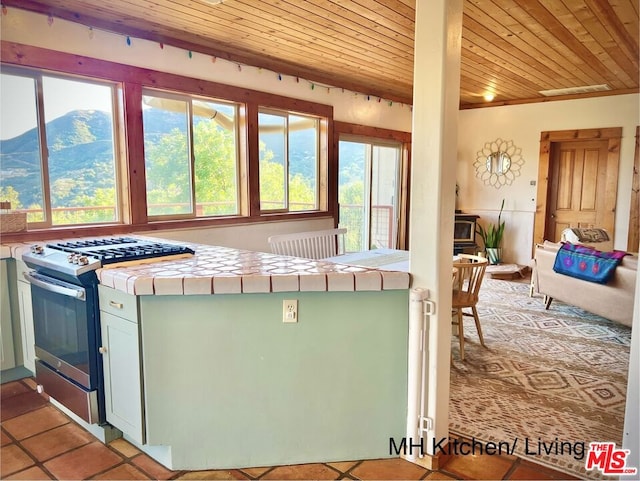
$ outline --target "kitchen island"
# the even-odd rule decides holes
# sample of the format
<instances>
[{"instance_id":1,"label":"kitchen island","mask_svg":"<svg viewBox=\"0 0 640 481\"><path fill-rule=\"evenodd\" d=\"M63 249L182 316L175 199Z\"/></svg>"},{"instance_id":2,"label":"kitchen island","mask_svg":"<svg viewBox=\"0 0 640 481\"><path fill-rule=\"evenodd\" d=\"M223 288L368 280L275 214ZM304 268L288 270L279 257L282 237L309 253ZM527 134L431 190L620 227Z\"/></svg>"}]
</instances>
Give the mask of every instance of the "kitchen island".
<instances>
[{"instance_id":1,"label":"kitchen island","mask_svg":"<svg viewBox=\"0 0 640 481\"><path fill-rule=\"evenodd\" d=\"M205 245L193 245L195 256L131 265L115 264L98 269L107 420L155 459L172 469L205 469L260 466L389 457L389 438L402 439L406 430L409 274ZM296 322L284 322L283 300L297 300Z\"/></svg>"}]
</instances>

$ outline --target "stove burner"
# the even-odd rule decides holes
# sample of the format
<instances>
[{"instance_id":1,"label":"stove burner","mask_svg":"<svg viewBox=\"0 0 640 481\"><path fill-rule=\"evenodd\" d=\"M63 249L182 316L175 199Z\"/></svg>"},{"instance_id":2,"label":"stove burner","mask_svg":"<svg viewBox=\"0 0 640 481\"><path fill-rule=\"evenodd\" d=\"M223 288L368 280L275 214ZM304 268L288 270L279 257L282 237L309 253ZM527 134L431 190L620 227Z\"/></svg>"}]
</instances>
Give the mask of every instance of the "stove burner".
<instances>
[{"instance_id":1,"label":"stove burner","mask_svg":"<svg viewBox=\"0 0 640 481\"><path fill-rule=\"evenodd\" d=\"M138 243L141 241L131 238L122 237L124 238L110 238L100 239L84 240L68 242L63 242L51 244L47 244L48 247L67 252L75 252L79 249L89 247L93 247L117 245L131 243Z\"/></svg>"},{"instance_id":2,"label":"stove burner","mask_svg":"<svg viewBox=\"0 0 640 481\"><path fill-rule=\"evenodd\" d=\"M167 256L177 254L188 253L193 254L194 250L181 246L157 243L111 248L100 250L83 250L82 253L88 256L93 256L99 259L104 264L119 262L125 260L136 260Z\"/></svg>"},{"instance_id":3,"label":"stove burner","mask_svg":"<svg viewBox=\"0 0 640 481\"><path fill-rule=\"evenodd\" d=\"M139 239L128 237L83 239L72 241L66 241L47 244L45 248L40 245L34 245L29 252L23 253L23 260L32 267L39 266L76 276L98 268L107 264L111 264L155 258L159 260L164 257L176 255L192 255L196 252L188 247L176 244L169 244L147 239Z\"/></svg>"}]
</instances>

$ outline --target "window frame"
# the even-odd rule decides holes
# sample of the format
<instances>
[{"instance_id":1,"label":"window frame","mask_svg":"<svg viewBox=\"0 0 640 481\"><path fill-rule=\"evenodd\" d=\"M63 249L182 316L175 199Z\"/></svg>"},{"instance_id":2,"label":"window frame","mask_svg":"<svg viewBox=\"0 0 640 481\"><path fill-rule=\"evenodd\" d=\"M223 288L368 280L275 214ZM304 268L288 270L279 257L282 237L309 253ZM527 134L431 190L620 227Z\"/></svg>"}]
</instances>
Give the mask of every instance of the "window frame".
<instances>
[{"instance_id":1,"label":"window frame","mask_svg":"<svg viewBox=\"0 0 640 481\"><path fill-rule=\"evenodd\" d=\"M0 65L0 73L32 79L34 83L35 90L34 94L36 114L36 126L39 148L39 160L41 179L43 221L28 222L29 229L57 229L91 227L118 224L122 223L122 194L123 190L121 168L121 132L119 127L122 123L121 107L121 89L118 83L111 80L98 79L70 73L53 71L43 69L19 66L8 64L3 61ZM59 224L53 224L53 208L51 194L51 182L49 168L50 153L47 137L44 91L44 77L61 80L77 82L104 87L108 87L111 91L111 105L112 139L114 162L114 178L115 188L114 221Z\"/></svg>"},{"instance_id":2,"label":"window frame","mask_svg":"<svg viewBox=\"0 0 640 481\"><path fill-rule=\"evenodd\" d=\"M168 214L150 215L147 207L147 218L149 223L176 220L203 219L212 219L226 217L242 216L241 190L240 186L241 170L240 150L239 145L240 131L238 119L241 105L237 102L179 92L162 90L154 88L142 87L142 98L148 96L185 102L187 107L186 113L187 117L187 142L189 161L190 192L191 212L182 214ZM230 214L208 215L197 216L197 199L195 174L196 168L196 150L194 126L194 101L223 104L233 107L234 113L234 130L233 134L235 155L234 164L235 168L234 179L236 190L235 200L236 206L236 213ZM146 156L145 158L145 170L146 168Z\"/></svg>"},{"instance_id":3,"label":"window frame","mask_svg":"<svg viewBox=\"0 0 640 481\"><path fill-rule=\"evenodd\" d=\"M265 214L289 213L304 212L314 212L321 210L320 199L320 189L321 181L320 177L321 167L323 163L320 146L321 144L321 119L314 115L271 108L260 107L258 113L280 117L284 119L284 153L285 157L284 162L284 207L280 209L266 209L262 208L262 192L259 193L260 205L260 213ZM315 177L314 202L314 209L292 210L290 198L290 168L291 164L290 147L290 125L292 116L303 117L313 119L316 131L315 146L315 158L314 173ZM259 117L258 119L258 131L260 132Z\"/></svg>"},{"instance_id":4,"label":"window frame","mask_svg":"<svg viewBox=\"0 0 640 481\"><path fill-rule=\"evenodd\" d=\"M333 138L333 106L319 103L171 73L147 69L84 56L2 41L0 45L2 64L6 66L14 65L66 75L117 83L121 88L121 105L122 123L115 127L121 135L120 149L122 190L120 199L121 221L115 224L48 228L19 233L2 234L7 240L40 239L56 238L67 232L72 235L110 235L175 229L198 228L229 225L336 217L336 190L331 184L335 168ZM240 213L236 216L150 221L146 214L146 185L144 171L144 153L142 123L142 88L173 91L196 96L202 96L240 104L238 157L240 161ZM296 211L272 213L261 212L259 202L259 174L257 117L259 108L269 108L318 117L320 121L320 133L319 201L317 211Z\"/></svg>"},{"instance_id":5,"label":"window frame","mask_svg":"<svg viewBox=\"0 0 640 481\"><path fill-rule=\"evenodd\" d=\"M381 145L390 144L394 145L401 144L399 180L399 190L397 238L398 249L409 249L408 241L409 237L410 180L411 164L411 147L412 137L411 133L338 121L334 121L333 142L336 146L336 167L329 180L336 193L332 193L332 199L335 199L336 217L339 213L338 198L338 145L341 140L363 140Z\"/></svg>"}]
</instances>

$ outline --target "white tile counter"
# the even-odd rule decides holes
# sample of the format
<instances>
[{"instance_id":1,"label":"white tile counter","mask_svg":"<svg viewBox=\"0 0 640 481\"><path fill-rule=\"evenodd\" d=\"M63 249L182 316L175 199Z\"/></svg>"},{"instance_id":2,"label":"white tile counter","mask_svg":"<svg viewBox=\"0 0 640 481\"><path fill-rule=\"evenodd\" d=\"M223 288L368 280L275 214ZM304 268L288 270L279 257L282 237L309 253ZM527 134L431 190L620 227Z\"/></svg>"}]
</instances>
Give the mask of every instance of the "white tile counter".
<instances>
[{"instance_id":1,"label":"white tile counter","mask_svg":"<svg viewBox=\"0 0 640 481\"><path fill-rule=\"evenodd\" d=\"M100 283L133 295L196 295L283 292L346 291L372 291L406 289L410 288L410 273L342 264L328 261L306 259L202 244L178 243L195 249L195 255L185 258L166 260L155 258L139 264L119 266L114 264L96 271ZM33 243L3 244L3 252L10 250L11 257L20 258L23 250ZM175 241L141 236L130 236L155 241L179 244Z\"/></svg>"},{"instance_id":2,"label":"white tile counter","mask_svg":"<svg viewBox=\"0 0 640 481\"><path fill-rule=\"evenodd\" d=\"M151 263L98 269L97 274L101 284L135 295L186 295L324 291L371 291L409 289L411 276L406 272L387 271L318 260L312 260L266 253L240 250L216 246L187 244L196 251L195 256L172 260L153 259Z\"/></svg>"}]
</instances>

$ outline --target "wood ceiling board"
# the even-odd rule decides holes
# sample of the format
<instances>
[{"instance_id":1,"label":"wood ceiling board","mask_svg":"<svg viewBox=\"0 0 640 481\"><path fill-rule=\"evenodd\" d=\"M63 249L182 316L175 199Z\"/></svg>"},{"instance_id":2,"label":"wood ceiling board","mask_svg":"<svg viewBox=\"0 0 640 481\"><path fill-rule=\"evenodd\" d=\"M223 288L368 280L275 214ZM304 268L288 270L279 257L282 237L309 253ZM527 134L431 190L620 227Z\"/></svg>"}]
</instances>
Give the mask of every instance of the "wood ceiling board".
<instances>
[{"instance_id":1,"label":"wood ceiling board","mask_svg":"<svg viewBox=\"0 0 640 481\"><path fill-rule=\"evenodd\" d=\"M492 31L498 32L512 44L515 50L511 52L527 52L539 62L543 63L555 72L554 78L556 82L560 76L569 85L587 85L592 79L580 69L572 68L567 66L566 57L557 52L521 24L510 17L511 21L500 23L494 20L492 16L478 8L473 4L469 4L464 17L474 19ZM505 18L506 14L500 7L492 3L490 8L501 18ZM535 91L541 90L538 87Z\"/></svg>"},{"instance_id":2,"label":"wood ceiling board","mask_svg":"<svg viewBox=\"0 0 640 481\"><path fill-rule=\"evenodd\" d=\"M113 0L109 2L94 0L4 0L2 4L49 14L120 34L154 41L299 78L318 84L326 84L410 104L412 96L415 0L232 0L213 6L201 0ZM638 91L638 0L464 0L463 37L461 67L461 105L495 105L484 102L481 95L488 89L495 91L503 104L550 100L537 93L541 90L608 83L614 90L595 95L609 95Z\"/></svg>"}]
</instances>

